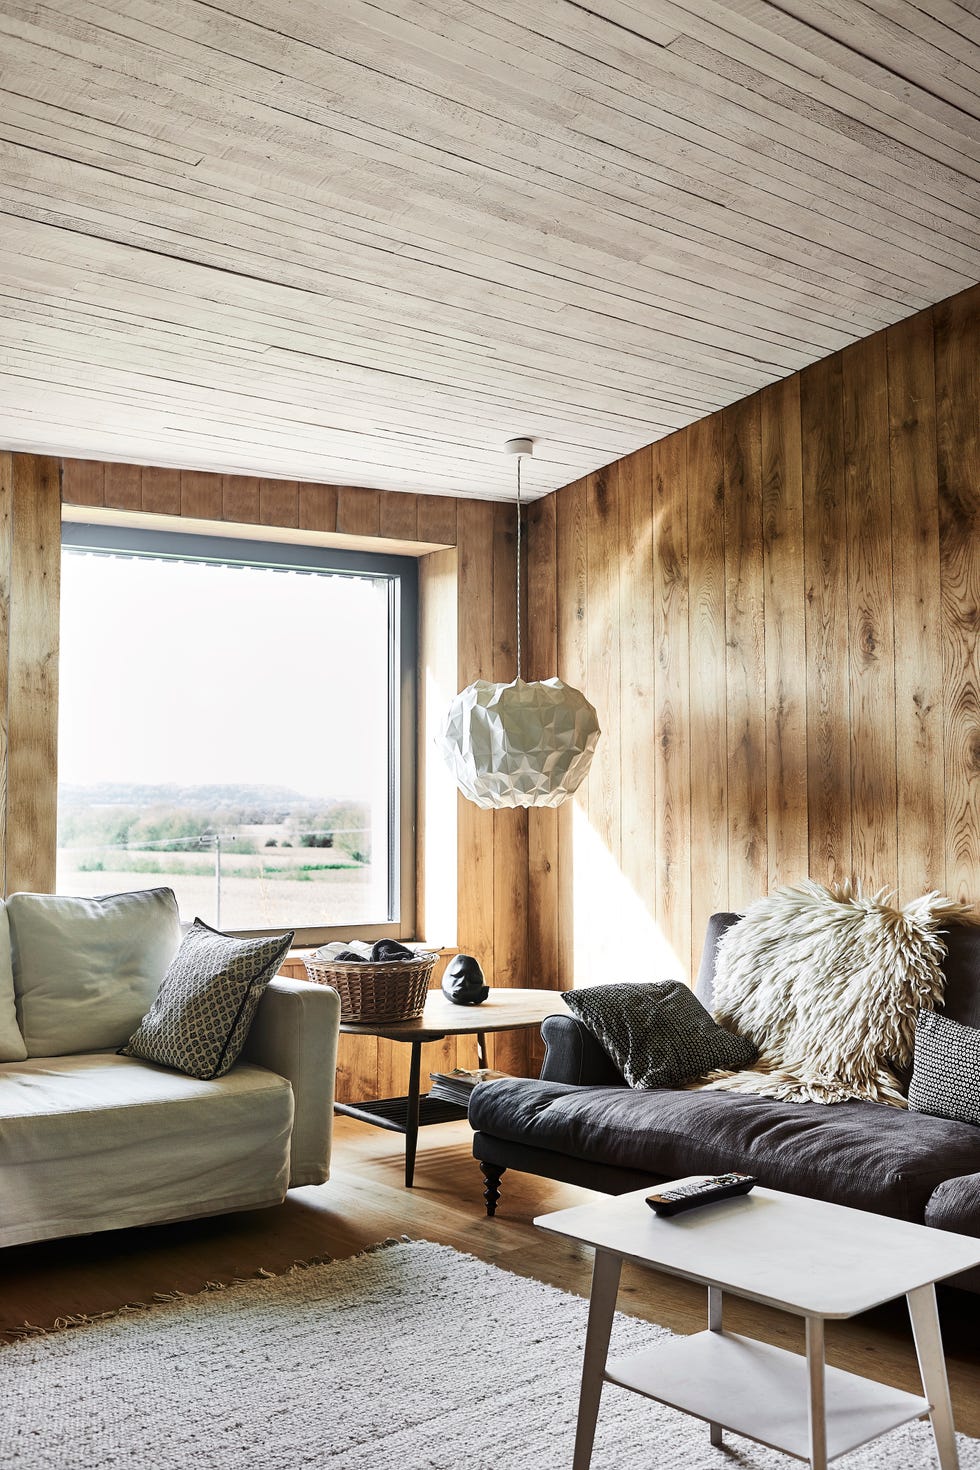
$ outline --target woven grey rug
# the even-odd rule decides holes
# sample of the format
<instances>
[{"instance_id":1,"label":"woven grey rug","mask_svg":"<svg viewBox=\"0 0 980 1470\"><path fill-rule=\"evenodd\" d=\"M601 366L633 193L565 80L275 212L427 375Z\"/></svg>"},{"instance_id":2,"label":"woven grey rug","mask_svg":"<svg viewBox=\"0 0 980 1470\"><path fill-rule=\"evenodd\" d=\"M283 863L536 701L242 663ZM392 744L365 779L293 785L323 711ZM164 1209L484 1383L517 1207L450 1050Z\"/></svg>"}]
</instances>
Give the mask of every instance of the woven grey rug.
<instances>
[{"instance_id":1,"label":"woven grey rug","mask_svg":"<svg viewBox=\"0 0 980 1470\"><path fill-rule=\"evenodd\" d=\"M362 1256L188 1297L0 1348L0 1463L8 1470L295 1470L565 1470L570 1464L587 1305L582 1300L432 1243L396 1243ZM592 1470L786 1470L800 1463L727 1435L723 1451L710 1448L706 1426L613 1387L605 1388ZM851 1470L924 1470L935 1463L928 1426L916 1423L834 1464ZM613 1346L630 1350L665 1335L665 1329L620 1316ZM962 1470L980 1470L980 1440L961 1441Z\"/></svg>"}]
</instances>

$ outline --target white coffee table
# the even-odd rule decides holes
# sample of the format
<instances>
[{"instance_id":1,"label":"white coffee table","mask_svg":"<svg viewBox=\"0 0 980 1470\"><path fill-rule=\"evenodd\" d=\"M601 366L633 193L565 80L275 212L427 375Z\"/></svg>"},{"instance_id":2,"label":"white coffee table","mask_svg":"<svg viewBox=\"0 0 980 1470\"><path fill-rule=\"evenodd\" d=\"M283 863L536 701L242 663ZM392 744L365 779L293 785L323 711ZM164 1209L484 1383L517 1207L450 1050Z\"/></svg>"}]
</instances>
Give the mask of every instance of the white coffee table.
<instances>
[{"instance_id":1,"label":"white coffee table","mask_svg":"<svg viewBox=\"0 0 980 1470\"><path fill-rule=\"evenodd\" d=\"M725 1428L808 1462L813 1470L826 1470L828 1462L910 1420L929 1412L941 1470L958 1470L958 1457L933 1283L980 1263L980 1240L756 1186L750 1195L716 1203L670 1218L658 1218L645 1203L646 1189L538 1217L534 1224L563 1238L595 1247L595 1256L573 1470L589 1470L603 1382L614 1383L708 1422L712 1443L720 1446ZM630 1260L708 1287L708 1331L663 1342L631 1356L606 1360L623 1260ZM824 1365L824 1320L850 1317L902 1295L907 1297L925 1398ZM723 1297L726 1291L806 1318L806 1357L722 1329Z\"/></svg>"}]
</instances>

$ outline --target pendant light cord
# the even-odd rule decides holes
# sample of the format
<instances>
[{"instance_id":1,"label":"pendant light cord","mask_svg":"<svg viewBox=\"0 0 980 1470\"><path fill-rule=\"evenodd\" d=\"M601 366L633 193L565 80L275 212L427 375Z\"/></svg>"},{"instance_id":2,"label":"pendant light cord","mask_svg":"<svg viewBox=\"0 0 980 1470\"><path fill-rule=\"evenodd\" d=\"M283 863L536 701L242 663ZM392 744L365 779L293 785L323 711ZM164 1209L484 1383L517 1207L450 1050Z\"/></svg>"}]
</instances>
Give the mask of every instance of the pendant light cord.
<instances>
[{"instance_id":1,"label":"pendant light cord","mask_svg":"<svg viewBox=\"0 0 980 1470\"><path fill-rule=\"evenodd\" d=\"M521 603L521 581L522 535L521 464L522 456L517 454L517 525L516 548L516 598L517 608L516 631L517 678L519 682L522 678Z\"/></svg>"}]
</instances>

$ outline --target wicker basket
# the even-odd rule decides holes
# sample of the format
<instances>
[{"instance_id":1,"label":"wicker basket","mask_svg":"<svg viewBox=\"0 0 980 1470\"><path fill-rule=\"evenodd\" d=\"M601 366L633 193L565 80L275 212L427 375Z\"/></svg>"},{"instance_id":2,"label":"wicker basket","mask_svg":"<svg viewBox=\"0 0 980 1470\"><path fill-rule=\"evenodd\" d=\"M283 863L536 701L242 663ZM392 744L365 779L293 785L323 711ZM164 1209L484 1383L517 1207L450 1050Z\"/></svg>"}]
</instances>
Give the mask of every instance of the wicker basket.
<instances>
[{"instance_id":1,"label":"wicker basket","mask_svg":"<svg viewBox=\"0 0 980 1470\"><path fill-rule=\"evenodd\" d=\"M340 962L307 958L305 963L309 979L315 983L331 986L339 992L341 1000L341 1021L352 1023L398 1022L419 1018L422 1013L437 955L425 954L414 960L400 960L389 962Z\"/></svg>"}]
</instances>

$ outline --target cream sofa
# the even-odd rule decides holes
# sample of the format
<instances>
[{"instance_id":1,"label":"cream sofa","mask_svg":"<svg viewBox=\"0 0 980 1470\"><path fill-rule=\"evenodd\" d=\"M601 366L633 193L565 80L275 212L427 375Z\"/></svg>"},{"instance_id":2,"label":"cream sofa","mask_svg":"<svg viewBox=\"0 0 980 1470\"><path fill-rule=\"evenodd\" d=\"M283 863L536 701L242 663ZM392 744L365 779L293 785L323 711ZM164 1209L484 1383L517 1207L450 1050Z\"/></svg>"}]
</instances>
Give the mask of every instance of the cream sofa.
<instances>
[{"instance_id":1,"label":"cream sofa","mask_svg":"<svg viewBox=\"0 0 980 1470\"><path fill-rule=\"evenodd\" d=\"M116 1054L151 1003L181 936L176 904L170 889L156 889L95 900L18 893L0 904L0 1245L194 1217L279 1203L290 1186L323 1183L329 1174L339 997L329 989L277 977L262 999L241 1060L220 1080L202 1081Z\"/></svg>"}]
</instances>

